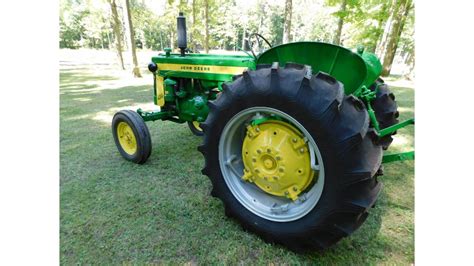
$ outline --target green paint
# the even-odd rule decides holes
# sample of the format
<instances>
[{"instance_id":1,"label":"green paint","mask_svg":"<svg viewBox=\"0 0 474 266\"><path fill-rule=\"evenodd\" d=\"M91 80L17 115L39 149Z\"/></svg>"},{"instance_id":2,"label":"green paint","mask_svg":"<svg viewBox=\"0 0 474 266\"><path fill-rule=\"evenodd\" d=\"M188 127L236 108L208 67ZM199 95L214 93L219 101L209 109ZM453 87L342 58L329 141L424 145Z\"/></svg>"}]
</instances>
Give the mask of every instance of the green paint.
<instances>
[{"instance_id":1,"label":"green paint","mask_svg":"<svg viewBox=\"0 0 474 266\"><path fill-rule=\"evenodd\" d=\"M343 47L327 43L315 42L295 42L276 46L266 51L260 55L257 60L257 64L270 64L277 61L282 67L288 62L292 62L311 66L313 73L324 72L332 76L344 84L345 94L351 94L361 86L365 80L367 75L367 66L362 57L348 49Z\"/></svg>"},{"instance_id":2,"label":"green paint","mask_svg":"<svg viewBox=\"0 0 474 266\"><path fill-rule=\"evenodd\" d=\"M165 77L180 78L198 79L200 80L213 81L213 82L217 81L224 82L231 81L234 75L230 74L226 74L204 73L192 73L188 72L168 71L159 71L159 74L165 76Z\"/></svg>"},{"instance_id":3,"label":"green paint","mask_svg":"<svg viewBox=\"0 0 474 266\"><path fill-rule=\"evenodd\" d=\"M363 85L367 86L368 87L375 82L380 75L382 71L382 66L379 60L375 54L367 52L363 52L361 56L365 63L366 63L367 69L367 75Z\"/></svg>"},{"instance_id":4,"label":"green paint","mask_svg":"<svg viewBox=\"0 0 474 266\"><path fill-rule=\"evenodd\" d=\"M404 121L386 128L381 129L376 117L375 113L371 105L371 103L375 98L377 87L375 91L372 91L365 86L360 87L354 94L362 100L366 106L370 121L374 129L377 136L381 137L389 135L398 130L409 125L414 124L414 118Z\"/></svg>"},{"instance_id":5,"label":"green paint","mask_svg":"<svg viewBox=\"0 0 474 266\"><path fill-rule=\"evenodd\" d=\"M375 98L376 92L368 89L378 78L382 69L381 63L374 53L364 52L364 47L358 47L357 52L332 44L317 42L297 42L276 46L260 54L256 59L250 55L229 55L187 54L183 57L179 54L171 53L171 49L165 49L165 53L152 57L152 61L158 65L158 71L154 74L164 77L165 102L164 111L158 112L149 112L137 111L145 121L168 120L180 123L187 121L204 122L209 112L207 104L208 100L214 100L222 89L222 83L232 81L232 77L241 73L246 69L255 70L257 64L271 64L278 61L281 67L290 62L312 66L311 67L313 73L323 72L327 73L343 84L346 95L352 94L362 100L366 106L369 118L377 135L381 137L391 134L401 128L414 123L413 118L381 130L371 103ZM409 154L395 154L384 156L384 162L400 160L411 158ZM270 118L263 118L252 121L253 125L261 124ZM155 91L155 103L157 103Z\"/></svg>"},{"instance_id":6,"label":"green paint","mask_svg":"<svg viewBox=\"0 0 474 266\"><path fill-rule=\"evenodd\" d=\"M165 103L168 102L174 102L175 100L175 95L174 90L175 92L174 86L178 83L172 79L169 78L164 80L165 99Z\"/></svg>"},{"instance_id":7,"label":"green paint","mask_svg":"<svg viewBox=\"0 0 474 266\"><path fill-rule=\"evenodd\" d=\"M172 113L168 111L154 112L147 112L143 111L141 108L137 110L137 112L143 119L143 120L147 122L148 121L165 120L171 116L172 114Z\"/></svg>"},{"instance_id":8,"label":"green paint","mask_svg":"<svg viewBox=\"0 0 474 266\"><path fill-rule=\"evenodd\" d=\"M415 153L414 151L409 151L409 152L390 154L388 154L383 156L382 163L388 163L397 161L414 160L415 158Z\"/></svg>"},{"instance_id":9,"label":"green paint","mask_svg":"<svg viewBox=\"0 0 474 266\"><path fill-rule=\"evenodd\" d=\"M399 129L400 129L408 125L414 124L414 118L412 118L391 126L383 129L378 132L378 135L381 137L391 134Z\"/></svg>"},{"instance_id":10,"label":"green paint","mask_svg":"<svg viewBox=\"0 0 474 266\"><path fill-rule=\"evenodd\" d=\"M204 122L207 117L209 110L207 104L207 100L208 98L204 95L196 95L192 97L187 97L183 99L178 100L181 112L177 113L180 119L186 121L193 121Z\"/></svg>"}]
</instances>

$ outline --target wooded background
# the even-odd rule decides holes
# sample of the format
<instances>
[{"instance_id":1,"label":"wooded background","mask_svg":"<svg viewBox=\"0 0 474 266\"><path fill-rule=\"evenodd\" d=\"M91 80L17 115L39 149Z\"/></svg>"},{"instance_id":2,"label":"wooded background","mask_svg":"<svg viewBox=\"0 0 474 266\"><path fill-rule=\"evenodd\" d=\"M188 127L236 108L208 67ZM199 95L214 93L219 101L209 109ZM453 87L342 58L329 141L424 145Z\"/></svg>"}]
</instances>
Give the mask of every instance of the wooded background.
<instances>
[{"instance_id":1,"label":"wooded background","mask_svg":"<svg viewBox=\"0 0 474 266\"><path fill-rule=\"evenodd\" d=\"M119 59L120 67L124 69L123 50L131 51L134 76L141 77L136 57L136 49L162 51L165 47L176 48L176 18L180 10L187 17L188 35L188 47L195 52L207 53L211 50L223 50L238 51L244 49L245 41L251 33L259 33L269 40L272 45L298 41L321 41L342 45L352 49L362 44L367 51L375 52L383 64L383 76L389 75L394 63L403 65L402 75L411 79L414 74L414 5L412 0L277 0L273 1L267 0L248 1L238 0L60 0L60 48L76 49L81 48L104 49L112 49L116 51Z\"/></svg>"}]
</instances>

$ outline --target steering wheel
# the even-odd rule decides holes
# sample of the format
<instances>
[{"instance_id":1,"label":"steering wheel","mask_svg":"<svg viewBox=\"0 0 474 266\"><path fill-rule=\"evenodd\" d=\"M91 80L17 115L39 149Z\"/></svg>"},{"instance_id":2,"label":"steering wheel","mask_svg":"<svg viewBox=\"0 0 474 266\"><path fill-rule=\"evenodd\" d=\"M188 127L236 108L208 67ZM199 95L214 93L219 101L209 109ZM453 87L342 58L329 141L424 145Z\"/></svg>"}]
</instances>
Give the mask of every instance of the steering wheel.
<instances>
[{"instance_id":1,"label":"steering wheel","mask_svg":"<svg viewBox=\"0 0 474 266\"><path fill-rule=\"evenodd\" d=\"M254 37L256 41L259 48L261 47L261 38L271 49L272 47L272 46L269 41L260 34L258 33L253 33L249 35L248 40L250 50L255 58L256 58L256 56L254 51L254 47L253 44L255 43L250 41L252 37Z\"/></svg>"}]
</instances>

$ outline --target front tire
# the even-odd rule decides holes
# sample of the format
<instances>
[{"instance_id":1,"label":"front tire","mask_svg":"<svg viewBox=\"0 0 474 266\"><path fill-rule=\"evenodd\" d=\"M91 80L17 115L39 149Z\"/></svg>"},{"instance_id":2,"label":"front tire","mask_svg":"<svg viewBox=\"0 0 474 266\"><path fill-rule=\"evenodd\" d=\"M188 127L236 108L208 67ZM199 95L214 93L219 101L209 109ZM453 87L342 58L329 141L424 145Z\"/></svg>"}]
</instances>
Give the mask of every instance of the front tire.
<instances>
[{"instance_id":1,"label":"front tire","mask_svg":"<svg viewBox=\"0 0 474 266\"><path fill-rule=\"evenodd\" d=\"M114 115L112 122L112 131L115 143L120 153L125 159L141 165L146 162L151 153L151 147L152 147L150 134L148 128L140 115L134 111L128 110L121 110Z\"/></svg>"},{"instance_id":2,"label":"front tire","mask_svg":"<svg viewBox=\"0 0 474 266\"><path fill-rule=\"evenodd\" d=\"M193 134L193 135L198 136L200 137L204 135L201 126L200 128L200 123L196 121L191 121L193 122L188 121L187 123L189 128Z\"/></svg>"},{"instance_id":3,"label":"front tire","mask_svg":"<svg viewBox=\"0 0 474 266\"><path fill-rule=\"evenodd\" d=\"M206 121L201 124L204 132L204 140L199 149L206 159L202 173L209 176L213 186L211 194L223 201L226 215L233 217L246 229L255 233L267 241L281 244L295 251L325 249L356 230L366 219L368 209L374 205L382 186L374 177L381 163L382 149L372 141L367 112L362 102L351 96L345 96L342 84L323 72L313 76L309 67L291 64L285 68L279 68L275 62L271 68L266 68L245 72L232 83L223 85L223 91L217 100L209 103L210 111ZM285 213L291 212L291 204L296 204L294 200L286 200L290 206L278 210L272 217L256 210L261 205L271 205L276 196L266 193L268 197L260 196L246 201L241 199L243 195L252 193L243 191L240 196L233 187L244 174L244 164L225 156L223 146L239 145L245 135L245 126L242 133L227 134L228 129L241 114L255 110L263 112L275 113L304 133L309 142L313 141L320 154L315 156L323 169L323 184L317 184L322 180L317 178L305 191L309 194L315 186L321 186L319 196L306 198L310 203L308 208L296 215L285 217ZM231 171L226 171L226 163L233 165ZM280 203L286 201L280 197ZM235 182L229 182L233 177ZM255 206L251 206L253 200Z\"/></svg>"}]
</instances>

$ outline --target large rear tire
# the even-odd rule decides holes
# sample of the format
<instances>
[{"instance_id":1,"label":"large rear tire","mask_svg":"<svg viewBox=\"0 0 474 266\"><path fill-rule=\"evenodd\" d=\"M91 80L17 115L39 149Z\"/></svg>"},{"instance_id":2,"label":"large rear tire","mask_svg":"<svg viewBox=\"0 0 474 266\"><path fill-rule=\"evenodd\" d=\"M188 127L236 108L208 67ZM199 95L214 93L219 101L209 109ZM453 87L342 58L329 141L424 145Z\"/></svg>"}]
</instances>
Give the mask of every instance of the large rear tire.
<instances>
[{"instance_id":1,"label":"large rear tire","mask_svg":"<svg viewBox=\"0 0 474 266\"><path fill-rule=\"evenodd\" d=\"M369 210L375 203L382 186L375 177L381 163L383 149L372 141L372 131L369 127L369 119L363 103L354 97L344 95L343 85L327 74L321 73L312 76L310 67L292 64L280 69L275 62L272 67L245 72L231 83L224 84L222 94L214 102L209 102L210 112L205 122L201 124L204 134L204 142L198 149L205 156L205 166L201 172L209 177L213 186L211 194L223 201L226 215L235 218L245 229L255 233L268 242L278 243L296 251L301 251L327 248L358 229L366 218ZM272 195L254 185L240 180L244 173L244 163L238 157L244 158L244 151L236 156L232 156L232 152L238 150L239 145L248 134L249 118L255 115L260 116L265 113L276 116L301 132L308 144L304 151L314 152L313 157L319 165L316 171L311 185L299 194L297 200ZM278 206L277 211L273 212L272 206ZM306 207L298 208L307 202Z\"/></svg>"},{"instance_id":2,"label":"large rear tire","mask_svg":"<svg viewBox=\"0 0 474 266\"><path fill-rule=\"evenodd\" d=\"M376 92L376 97L371 103L375 113L376 118L379 124L380 129L386 128L396 124L400 121L398 119L399 115L398 108L397 104L395 100L395 95L389 90L388 85L384 83L383 79L378 79L370 88L371 90ZM377 143L382 146L384 150L388 149L393 140L392 136L397 132L377 139Z\"/></svg>"}]
</instances>

